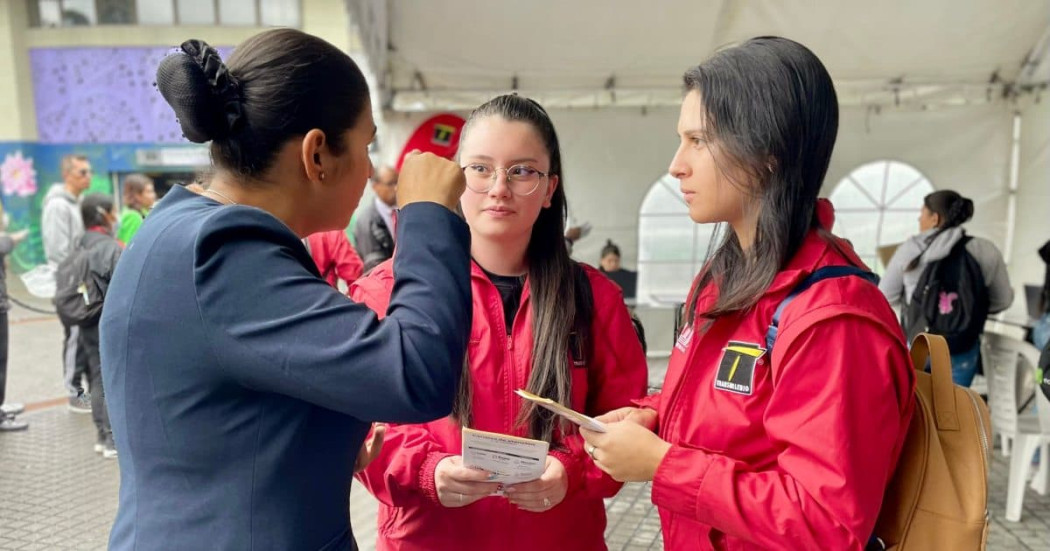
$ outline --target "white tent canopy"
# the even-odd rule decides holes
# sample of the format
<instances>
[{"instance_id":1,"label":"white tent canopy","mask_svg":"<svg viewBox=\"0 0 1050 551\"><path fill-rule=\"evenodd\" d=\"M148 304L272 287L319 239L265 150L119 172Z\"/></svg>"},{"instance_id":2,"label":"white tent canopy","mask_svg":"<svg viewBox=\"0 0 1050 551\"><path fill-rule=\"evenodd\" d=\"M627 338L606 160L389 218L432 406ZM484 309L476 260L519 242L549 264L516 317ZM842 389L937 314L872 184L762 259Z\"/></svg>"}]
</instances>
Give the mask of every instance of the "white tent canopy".
<instances>
[{"instance_id":1,"label":"white tent canopy","mask_svg":"<svg viewBox=\"0 0 1050 551\"><path fill-rule=\"evenodd\" d=\"M782 35L804 43L823 60L835 80L842 108L838 141L824 190L826 196L854 169L871 161L894 160L907 163L940 189L955 189L978 204L970 232L993 239L1011 260L1011 276L1020 296L1013 310L1024 313L1022 284L1042 281L1042 266L1033 251L1050 236L1046 210L1050 203L1050 104L1050 59L1050 2L1043 0L808 1L756 0L575 1L535 0L524 2L478 0L412 1L348 0L357 32L378 86L386 123L384 159L397 155L400 143L427 114L437 111L467 111L493 96L513 90L537 99L549 110L560 134L572 216L593 222L595 236L581 242L575 252L578 258L594 263L606 237L620 243L628 266L639 260L639 210L651 185L664 175L676 144L674 131L681 94L680 74L721 47L758 35Z\"/></svg>"},{"instance_id":2,"label":"white tent canopy","mask_svg":"<svg viewBox=\"0 0 1050 551\"><path fill-rule=\"evenodd\" d=\"M1050 19L1050 3L1036 0L816 1L748 0L665 0L657 2L595 0L507 2L484 0L409 1L349 0L358 21L378 23L359 25L372 67L393 108L401 110L466 108L476 105L475 98L514 88L548 99L552 106L656 103L678 105L681 73L722 46L763 34L787 36L806 44L822 59L836 80L844 105L905 101L930 102L986 98L990 81L994 92L1002 93L1002 83L1015 83L1036 61L1031 54L1046 36Z\"/></svg>"}]
</instances>

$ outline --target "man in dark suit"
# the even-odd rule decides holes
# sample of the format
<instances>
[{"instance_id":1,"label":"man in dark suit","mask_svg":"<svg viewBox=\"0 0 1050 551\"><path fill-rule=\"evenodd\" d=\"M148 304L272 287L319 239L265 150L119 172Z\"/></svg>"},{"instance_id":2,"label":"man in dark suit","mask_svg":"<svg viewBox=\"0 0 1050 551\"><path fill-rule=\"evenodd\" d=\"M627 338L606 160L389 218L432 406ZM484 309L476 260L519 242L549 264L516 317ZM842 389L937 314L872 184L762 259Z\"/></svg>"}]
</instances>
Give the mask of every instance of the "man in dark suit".
<instances>
[{"instance_id":1,"label":"man in dark suit","mask_svg":"<svg viewBox=\"0 0 1050 551\"><path fill-rule=\"evenodd\" d=\"M378 170L372 184L375 195L374 201L363 210L357 219L353 230L356 248L364 264L363 273L367 274L373 267L392 257L395 243L395 213L398 172L391 167L385 166Z\"/></svg>"}]
</instances>

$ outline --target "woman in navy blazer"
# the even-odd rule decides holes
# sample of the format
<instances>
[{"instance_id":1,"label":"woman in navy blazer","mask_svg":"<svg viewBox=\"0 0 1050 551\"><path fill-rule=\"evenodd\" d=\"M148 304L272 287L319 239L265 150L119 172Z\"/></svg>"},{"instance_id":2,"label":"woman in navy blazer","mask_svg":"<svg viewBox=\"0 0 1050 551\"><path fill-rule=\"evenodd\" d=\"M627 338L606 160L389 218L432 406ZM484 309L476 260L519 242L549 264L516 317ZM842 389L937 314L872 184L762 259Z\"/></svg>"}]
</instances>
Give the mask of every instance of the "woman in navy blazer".
<instances>
[{"instance_id":1,"label":"woman in navy blazer","mask_svg":"<svg viewBox=\"0 0 1050 551\"><path fill-rule=\"evenodd\" d=\"M210 143L215 172L208 189L200 196L177 186L157 205L123 256L112 280L101 322L103 375L121 470L119 509L110 539L110 549L334 549L356 549L348 517L349 491L355 463L373 421L424 422L448 415L458 385L471 319L468 228L452 211L463 189L463 174L454 163L425 154L408 159L399 183L401 207L394 297L383 322L366 307L351 301L323 281L300 239L318 231L346 228L372 170L367 150L375 132L366 81L352 59L322 40L288 28L261 33L238 46L227 67L212 48L200 41L189 41L160 64L157 86L174 111L188 140Z\"/></svg>"}]
</instances>

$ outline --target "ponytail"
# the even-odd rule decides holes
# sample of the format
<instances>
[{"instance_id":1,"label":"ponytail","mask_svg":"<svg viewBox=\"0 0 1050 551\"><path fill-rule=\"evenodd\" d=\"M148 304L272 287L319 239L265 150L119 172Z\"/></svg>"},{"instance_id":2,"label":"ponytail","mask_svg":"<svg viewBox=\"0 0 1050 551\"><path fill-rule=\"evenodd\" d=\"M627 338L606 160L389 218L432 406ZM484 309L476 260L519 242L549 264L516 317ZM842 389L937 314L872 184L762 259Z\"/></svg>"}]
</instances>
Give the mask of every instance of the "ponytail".
<instances>
[{"instance_id":1,"label":"ponytail","mask_svg":"<svg viewBox=\"0 0 1050 551\"><path fill-rule=\"evenodd\" d=\"M974 214L974 205L971 199L963 197L957 192L950 190L940 190L927 195L923 201L926 209L933 213L938 215L940 222L935 232L926 238L925 242L927 246L945 231L960 226L971 219ZM910 271L917 268L925 249L907 264L905 271Z\"/></svg>"}]
</instances>

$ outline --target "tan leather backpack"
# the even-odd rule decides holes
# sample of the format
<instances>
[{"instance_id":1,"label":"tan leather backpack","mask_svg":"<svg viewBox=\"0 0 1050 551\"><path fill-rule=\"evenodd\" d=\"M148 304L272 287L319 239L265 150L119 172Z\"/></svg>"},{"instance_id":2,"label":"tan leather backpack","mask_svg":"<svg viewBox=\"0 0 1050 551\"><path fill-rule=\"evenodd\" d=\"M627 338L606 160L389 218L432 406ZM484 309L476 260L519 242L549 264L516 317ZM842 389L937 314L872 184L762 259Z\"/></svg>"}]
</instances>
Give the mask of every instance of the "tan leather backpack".
<instances>
[{"instance_id":1,"label":"tan leather backpack","mask_svg":"<svg viewBox=\"0 0 1050 551\"><path fill-rule=\"evenodd\" d=\"M990 413L984 401L972 390L953 384L948 345L943 337L923 333L916 336L911 349L912 364L917 372L916 407L896 470L886 491L874 534L887 549L898 551L964 551L985 549L988 531L987 488L990 441ZM924 373L928 356L932 373Z\"/></svg>"}]
</instances>

